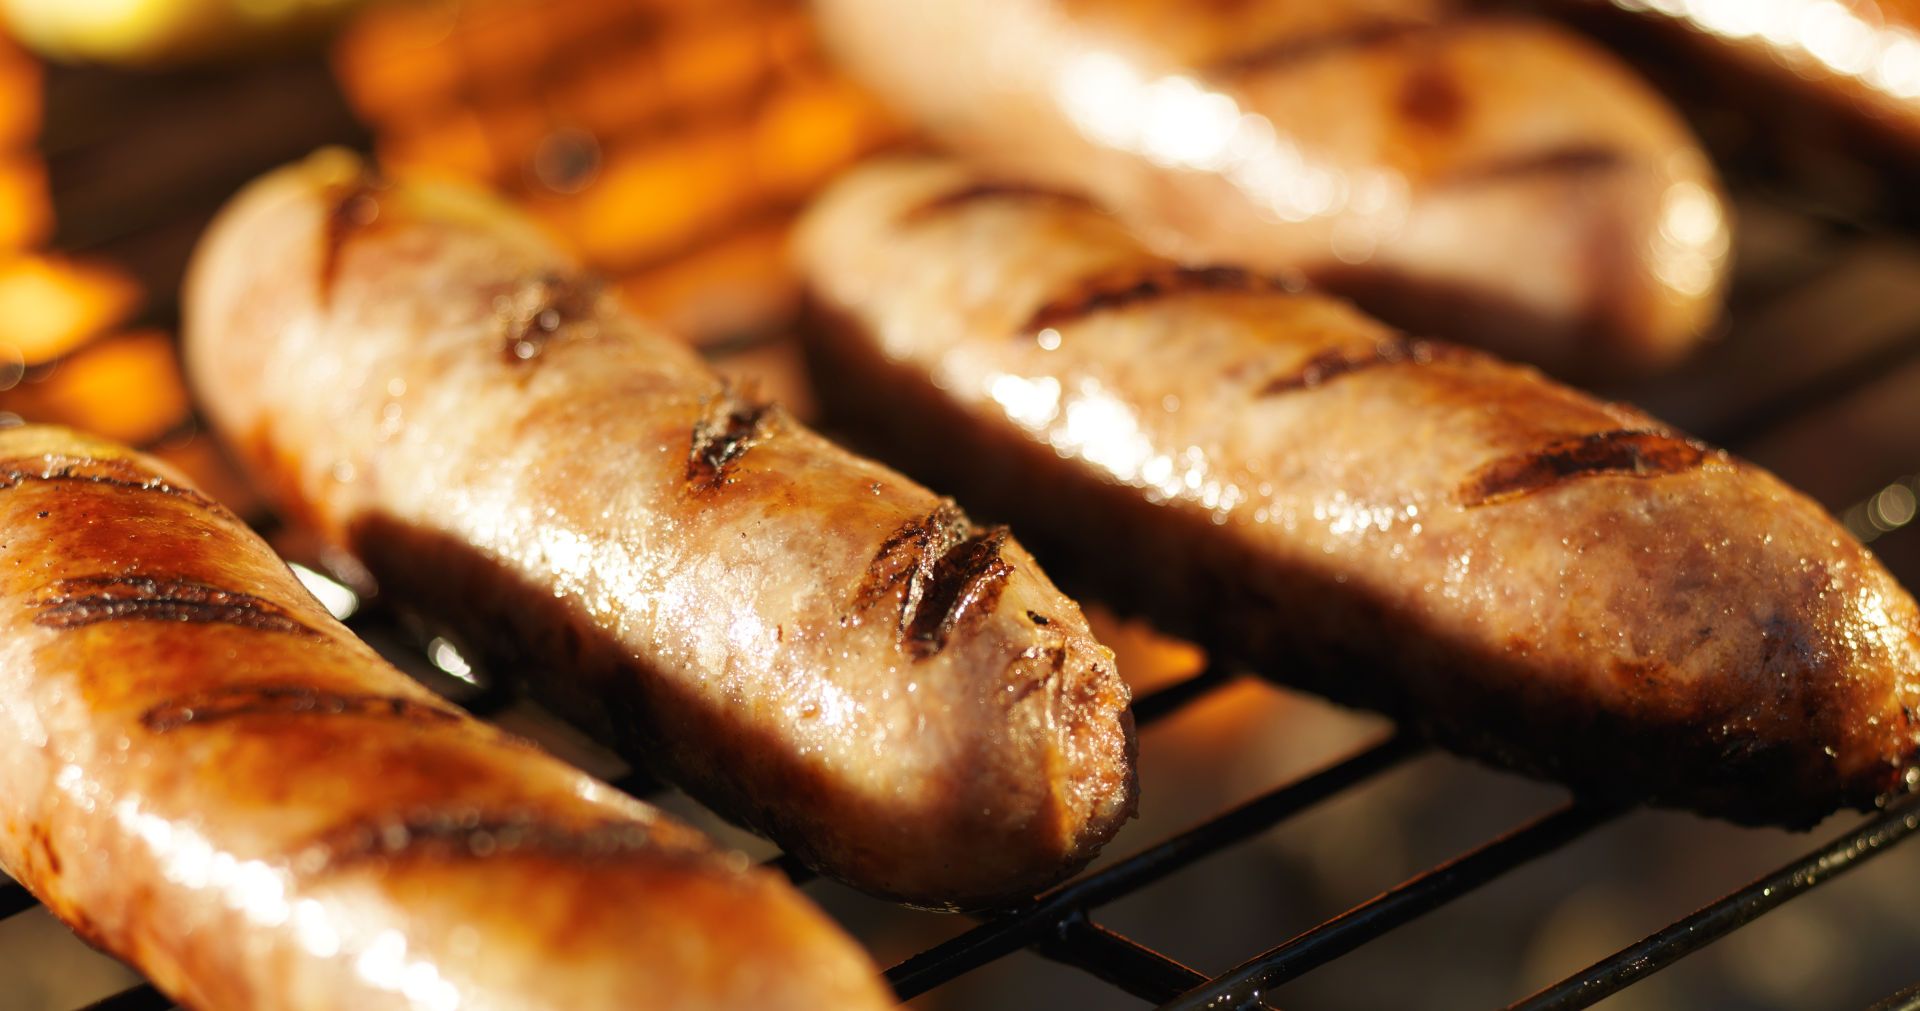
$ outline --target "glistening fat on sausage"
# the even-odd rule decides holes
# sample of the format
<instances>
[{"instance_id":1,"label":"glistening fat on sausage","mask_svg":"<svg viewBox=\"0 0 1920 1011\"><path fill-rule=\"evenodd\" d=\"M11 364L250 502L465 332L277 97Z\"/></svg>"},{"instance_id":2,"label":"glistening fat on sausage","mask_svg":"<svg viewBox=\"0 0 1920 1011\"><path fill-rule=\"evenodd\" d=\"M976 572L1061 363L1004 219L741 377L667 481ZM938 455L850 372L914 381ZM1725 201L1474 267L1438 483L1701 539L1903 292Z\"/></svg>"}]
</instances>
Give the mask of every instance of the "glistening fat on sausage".
<instances>
[{"instance_id":1,"label":"glistening fat on sausage","mask_svg":"<svg viewBox=\"0 0 1920 1011\"><path fill-rule=\"evenodd\" d=\"M1718 316L1728 245L1727 212L1707 158L1663 99L1598 46L1548 22L1474 12L1448 0L1325 0L1321 2L1197 4L1174 0L820 0L821 31L850 68L920 125L962 151L1031 181L1092 196L1176 257L1304 273L1392 322L1476 344L1568 374L1620 374L1660 368L1693 350Z\"/></svg>"},{"instance_id":2,"label":"glistening fat on sausage","mask_svg":"<svg viewBox=\"0 0 1920 1011\"><path fill-rule=\"evenodd\" d=\"M450 706L386 663L327 614L256 534L165 467L121 448L56 428L12 428L0 440L0 712L0 864L90 942L134 964L171 997L206 1011L537 1008L813 1008L890 1006L876 973L856 946L783 880L715 847L694 831Z\"/></svg>"},{"instance_id":3,"label":"glistening fat on sausage","mask_svg":"<svg viewBox=\"0 0 1920 1011\"><path fill-rule=\"evenodd\" d=\"M462 189L377 181L351 155L329 152L265 178L236 199L202 242L186 292L187 364L209 417L284 506L364 561L386 592L450 623L506 666L537 672L532 685L554 706L823 872L873 892L929 906L973 906L1028 894L1084 864L1133 810L1129 693L1080 613L1005 530L977 528L950 502L811 433L775 406L721 382L686 347L640 324L505 207Z\"/></svg>"},{"instance_id":4,"label":"glistening fat on sausage","mask_svg":"<svg viewBox=\"0 0 1920 1011\"><path fill-rule=\"evenodd\" d=\"M1080 200L986 180L948 162L872 166L836 186L804 220L797 250L823 318L816 330L828 400L894 446L897 459L1019 522L1046 555L1225 654L1341 701L1380 708L1459 750L1608 795L1690 807L1735 819L1804 825L1843 804L1862 805L1914 784L1920 676L1920 613L1887 572L1815 504L1756 467L1693 441L1633 408L1598 401L1484 354L1407 336L1330 299L1237 269L1182 267L1151 255L1117 222Z\"/></svg>"}]
</instances>

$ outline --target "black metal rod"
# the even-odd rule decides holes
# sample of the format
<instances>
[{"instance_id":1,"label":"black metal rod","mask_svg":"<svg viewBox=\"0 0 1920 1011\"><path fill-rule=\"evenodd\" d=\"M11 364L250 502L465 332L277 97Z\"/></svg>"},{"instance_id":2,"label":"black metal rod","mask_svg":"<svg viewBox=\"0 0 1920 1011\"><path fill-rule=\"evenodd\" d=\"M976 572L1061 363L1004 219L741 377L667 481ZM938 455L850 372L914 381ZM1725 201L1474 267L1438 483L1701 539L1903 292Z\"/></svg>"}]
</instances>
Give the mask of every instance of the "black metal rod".
<instances>
[{"instance_id":1,"label":"black metal rod","mask_svg":"<svg viewBox=\"0 0 1920 1011\"><path fill-rule=\"evenodd\" d=\"M147 983L141 983L85 1007L80 1011L165 1011L175 1006L172 1000Z\"/></svg>"},{"instance_id":2,"label":"black metal rod","mask_svg":"<svg viewBox=\"0 0 1920 1011\"><path fill-rule=\"evenodd\" d=\"M1076 913L1058 926L1057 935L1036 945L1034 950L1043 957L1075 967L1144 1000L1159 1003L1205 980L1205 975Z\"/></svg>"},{"instance_id":3,"label":"black metal rod","mask_svg":"<svg viewBox=\"0 0 1920 1011\"><path fill-rule=\"evenodd\" d=\"M1068 914L1094 907L1140 889L1216 851L1266 829L1288 817L1400 763L1424 749L1418 741L1404 734L1393 736L1319 772L1276 789L1222 815L1112 865L1061 886L889 969L886 976L903 1001L1000 957L1039 941Z\"/></svg>"},{"instance_id":4,"label":"black metal rod","mask_svg":"<svg viewBox=\"0 0 1920 1011\"><path fill-rule=\"evenodd\" d=\"M1170 715L1202 695L1230 679L1232 675L1223 668L1210 667L1184 680L1164 687L1134 701L1131 710L1137 727L1143 728Z\"/></svg>"},{"instance_id":5,"label":"black metal rod","mask_svg":"<svg viewBox=\"0 0 1920 1011\"><path fill-rule=\"evenodd\" d=\"M0 875L0 919L5 919L39 905L38 899L24 887Z\"/></svg>"},{"instance_id":6,"label":"black metal rod","mask_svg":"<svg viewBox=\"0 0 1920 1011\"><path fill-rule=\"evenodd\" d=\"M1188 1011L1250 1007L1265 992L1322 965L1465 894L1502 875L1563 846L1618 815L1619 806L1576 801L1532 821L1472 851L1433 868L1384 893L1297 936L1164 1005L1164 1011Z\"/></svg>"},{"instance_id":7,"label":"black metal rod","mask_svg":"<svg viewBox=\"0 0 1920 1011\"><path fill-rule=\"evenodd\" d=\"M763 862L762 866L785 875L791 882L797 885L808 883L818 877L817 872L807 866L790 853L782 853Z\"/></svg>"},{"instance_id":8,"label":"black metal rod","mask_svg":"<svg viewBox=\"0 0 1920 1011\"><path fill-rule=\"evenodd\" d=\"M1510 1006L1509 1011L1536 1011L1584 1008L1660 970L1810 889L1882 852L1920 828L1920 797L1908 797L1810 854L1695 912L1686 918L1556 984Z\"/></svg>"}]
</instances>

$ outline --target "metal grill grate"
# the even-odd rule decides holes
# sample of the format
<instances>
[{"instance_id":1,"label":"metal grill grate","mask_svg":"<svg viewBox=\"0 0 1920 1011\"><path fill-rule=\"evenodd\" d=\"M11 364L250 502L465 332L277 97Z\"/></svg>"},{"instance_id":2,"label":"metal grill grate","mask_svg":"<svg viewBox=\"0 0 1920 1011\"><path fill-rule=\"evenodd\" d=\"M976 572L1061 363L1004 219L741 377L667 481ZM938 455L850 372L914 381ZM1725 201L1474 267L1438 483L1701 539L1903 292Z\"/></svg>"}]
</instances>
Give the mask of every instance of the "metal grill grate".
<instances>
[{"instance_id":1,"label":"metal grill grate","mask_svg":"<svg viewBox=\"0 0 1920 1011\"><path fill-rule=\"evenodd\" d=\"M1896 486L1920 493L1920 479L1909 477L1920 460L1920 343L1920 242L1853 222L1833 220L1747 187L1741 208L1746 226L1728 341L1679 376L1622 394L1710 440L1729 446L1784 474L1830 505L1854 504L1840 514L1912 587L1920 576L1920 538L1881 501ZM1023 950L1077 969L1141 1000L1175 1009L1263 1007L1262 996L1597 830L1624 813L1617 808L1576 798L1409 878L1395 887L1292 937L1245 937L1245 961L1213 977L1101 924L1099 911L1408 764L1426 748L1407 736L1392 735L1014 907L978 917L973 927L888 969L888 980L908 1000ZM1512 1005L1532 1009L1584 1007L1631 986L1783 904L1893 848L1920 828L1919 798L1902 801L1696 912ZM157 292L171 288L170 269L217 192L253 171L255 161L298 152L238 152L217 179L183 172L194 200L145 194L131 205L145 217L120 215L117 190L95 186L98 214L63 215L74 243L142 266L141 277ZM1143 732L1216 694L1236 678L1235 671L1209 670L1139 698L1134 713ZM112 1009L165 1008L171 1002L144 983L91 1006ZM706 349L722 365L778 348L779 337L762 337ZM357 632L386 643L408 636L385 615L369 610L352 622ZM518 700L498 687L455 700L483 716L497 715ZM0 878L0 920L36 905L24 888ZM78 161L90 148L86 137L55 138L49 156ZM1888 997L1875 1008L1920 1008L1920 985ZM86 221L149 223L120 232L86 232ZM657 788L642 776L615 784L642 795ZM811 878L804 869L778 858L772 863L801 883ZM167 325L168 306L152 307L150 321ZM84 92L77 81L65 94L80 103Z\"/></svg>"}]
</instances>

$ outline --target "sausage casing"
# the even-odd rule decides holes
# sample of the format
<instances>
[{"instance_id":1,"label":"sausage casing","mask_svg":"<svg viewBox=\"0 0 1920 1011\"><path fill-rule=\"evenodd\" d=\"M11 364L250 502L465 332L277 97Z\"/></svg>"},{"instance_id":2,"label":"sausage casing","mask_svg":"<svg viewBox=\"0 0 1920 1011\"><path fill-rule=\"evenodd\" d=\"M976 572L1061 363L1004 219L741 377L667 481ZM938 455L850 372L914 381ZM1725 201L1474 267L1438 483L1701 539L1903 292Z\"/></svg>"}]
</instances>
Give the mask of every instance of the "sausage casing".
<instances>
[{"instance_id":1,"label":"sausage casing","mask_svg":"<svg viewBox=\"0 0 1920 1011\"><path fill-rule=\"evenodd\" d=\"M88 940L137 966L171 997L201 1009L424 1009L628 1008L640 994L657 1007L889 1007L874 970L853 943L782 879L715 848L696 832L450 706L383 661L330 617L256 534L165 467L121 448L56 428L14 428L0 435L0 739L0 864Z\"/></svg>"},{"instance_id":2,"label":"sausage casing","mask_svg":"<svg viewBox=\"0 0 1920 1011\"><path fill-rule=\"evenodd\" d=\"M1462 13L1443 0L1342 0L1326 3L1196 5L1175 0L982 0L904 4L880 0L822 0L822 31L851 68L935 135L1022 178L1091 195L1178 258L1304 272L1398 325L1471 342L1566 373L1614 375L1657 368L1687 353L1716 319L1728 244L1727 215L1709 164L1674 112L1642 82L1599 48L1548 22Z\"/></svg>"},{"instance_id":3,"label":"sausage casing","mask_svg":"<svg viewBox=\"0 0 1920 1011\"><path fill-rule=\"evenodd\" d=\"M1909 783L1915 757L1920 621L1910 596L1818 506L1756 467L1690 440L1637 410L1596 400L1478 352L1408 337L1335 301L1231 268L1180 267L1148 254L1116 221L1075 199L991 183L946 162L905 162L869 168L832 189L803 223L798 252L824 322L817 328L829 397L900 447L898 455L1019 522L1057 567L1071 559L1102 586L1227 655L1345 702L1380 708L1459 750L1606 794L1690 807L1740 820L1804 824L1844 804L1866 804Z\"/></svg>"},{"instance_id":4,"label":"sausage casing","mask_svg":"<svg viewBox=\"0 0 1920 1011\"><path fill-rule=\"evenodd\" d=\"M1086 861L1132 811L1133 783L1127 689L1080 613L1005 530L975 528L952 503L828 443L749 391L725 386L684 346L641 325L511 212L463 189L373 181L352 157L330 152L262 180L236 200L202 245L187 292L187 363L209 416L281 503L362 560L386 592L448 622L507 667L526 670L548 703L826 873L873 892L929 906L979 905L1040 888Z\"/></svg>"}]
</instances>

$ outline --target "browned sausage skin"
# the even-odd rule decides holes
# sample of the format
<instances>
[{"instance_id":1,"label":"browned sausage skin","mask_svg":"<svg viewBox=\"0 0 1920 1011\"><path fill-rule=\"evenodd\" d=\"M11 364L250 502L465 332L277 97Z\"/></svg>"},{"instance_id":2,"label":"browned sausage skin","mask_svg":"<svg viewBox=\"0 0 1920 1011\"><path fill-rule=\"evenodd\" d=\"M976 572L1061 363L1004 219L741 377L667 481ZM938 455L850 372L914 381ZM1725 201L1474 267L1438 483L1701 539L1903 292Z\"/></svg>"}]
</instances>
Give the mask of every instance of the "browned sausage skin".
<instances>
[{"instance_id":1,"label":"browned sausage skin","mask_svg":"<svg viewBox=\"0 0 1920 1011\"><path fill-rule=\"evenodd\" d=\"M134 964L172 997L200 1009L383 1009L628 1008L640 994L659 1007L888 1007L876 974L855 945L782 880L527 744L467 717L389 666L330 617L253 532L159 463L58 428L16 428L0 439L0 775L0 864L92 943Z\"/></svg>"},{"instance_id":2,"label":"browned sausage skin","mask_svg":"<svg viewBox=\"0 0 1920 1011\"><path fill-rule=\"evenodd\" d=\"M1659 368L1690 351L1717 318L1728 245L1727 215L1709 164L1676 115L1645 85L1596 46L1548 23L1461 13L1444 0L1339 0L1323 3L1190 3L1185 0L820 0L823 31L853 70L938 137L1008 173L1091 195L1169 253L1196 262L1234 262L1270 271L1301 271L1400 325L1467 340L1568 374L1615 375Z\"/></svg>"},{"instance_id":3,"label":"browned sausage skin","mask_svg":"<svg viewBox=\"0 0 1920 1011\"><path fill-rule=\"evenodd\" d=\"M1637 410L1592 399L1477 352L1408 337L1331 300L1238 270L1182 268L1150 255L1116 222L1084 204L990 185L951 163L903 162L867 168L828 193L803 223L798 252L823 317L819 343L829 394L926 474L969 490L982 508L1016 520L1050 555L1230 657L1347 702L1384 709L1457 749L1613 796L1686 806L1739 820L1804 825L1842 804L1863 805L1910 783L1919 731L1920 619L1909 596L1818 507L1757 468L1690 440Z\"/></svg>"},{"instance_id":4,"label":"browned sausage skin","mask_svg":"<svg viewBox=\"0 0 1920 1011\"><path fill-rule=\"evenodd\" d=\"M867 890L928 906L982 905L1033 891L1087 861L1133 809L1132 734L1126 687L1079 612L1005 531L976 528L950 503L886 469L840 450L748 391L724 386L686 347L637 323L510 211L461 189L373 182L350 156L325 154L266 178L236 200L202 246L187 292L189 366L212 420L290 510L360 557L392 595L452 623L505 664L533 671L534 686L554 705L823 871Z\"/></svg>"}]
</instances>

